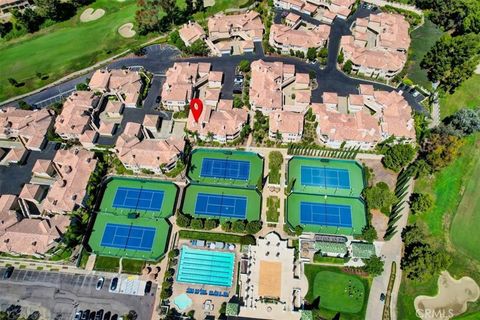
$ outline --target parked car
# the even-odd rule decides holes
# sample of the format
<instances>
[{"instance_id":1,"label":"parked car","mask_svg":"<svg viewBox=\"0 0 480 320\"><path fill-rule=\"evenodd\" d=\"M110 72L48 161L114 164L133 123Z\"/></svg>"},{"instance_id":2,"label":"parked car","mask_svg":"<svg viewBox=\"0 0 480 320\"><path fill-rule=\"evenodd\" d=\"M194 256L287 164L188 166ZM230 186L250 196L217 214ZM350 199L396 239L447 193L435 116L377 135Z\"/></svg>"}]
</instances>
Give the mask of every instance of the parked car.
<instances>
[{"instance_id":1,"label":"parked car","mask_svg":"<svg viewBox=\"0 0 480 320\"><path fill-rule=\"evenodd\" d=\"M78 313L77 311L74 317L74 320L81 320L83 313L82 311L78 311Z\"/></svg>"},{"instance_id":2,"label":"parked car","mask_svg":"<svg viewBox=\"0 0 480 320\"><path fill-rule=\"evenodd\" d=\"M111 312L109 311L107 311L104 315L103 320L110 320L111 316Z\"/></svg>"},{"instance_id":3,"label":"parked car","mask_svg":"<svg viewBox=\"0 0 480 320\"><path fill-rule=\"evenodd\" d=\"M90 310L86 309L88 310L85 310L81 318L81 320L88 320L90 314Z\"/></svg>"},{"instance_id":4,"label":"parked car","mask_svg":"<svg viewBox=\"0 0 480 320\"><path fill-rule=\"evenodd\" d=\"M118 284L118 277L114 277L111 282L110 286L110 290L111 292L116 291Z\"/></svg>"},{"instance_id":5,"label":"parked car","mask_svg":"<svg viewBox=\"0 0 480 320\"><path fill-rule=\"evenodd\" d=\"M96 319L95 315L96 317L96 312L94 311L92 311L89 316L89 320L95 320Z\"/></svg>"},{"instance_id":6,"label":"parked car","mask_svg":"<svg viewBox=\"0 0 480 320\"><path fill-rule=\"evenodd\" d=\"M145 291L144 290L145 294L149 294L151 291L152 285L152 281L148 281L146 282Z\"/></svg>"},{"instance_id":7,"label":"parked car","mask_svg":"<svg viewBox=\"0 0 480 320\"><path fill-rule=\"evenodd\" d=\"M104 282L105 278L104 280L104 277L100 277L97 282L96 286L96 290L98 291L102 289Z\"/></svg>"},{"instance_id":8,"label":"parked car","mask_svg":"<svg viewBox=\"0 0 480 320\"><path fill-rule=\"evenodd\" d=\"M12 266L10 266L6 268L3 274L3 279L8 279L12 276L14 269L14 267Z\"/></svg>"},{"instance_id":9,"label":"parked car","mask_svg":"<svg viewBox=\"0 0 480 320\"><path fill-rule=\"evenodd\" d=\"M100 309L96 314L95 320L101 320L103 319L104 311L103 309Z\"/></svg>"},{"instance_id":10,"label":"parked car","mask_svg":"<svg viewBox=\"0 0 480 320\"><path fill-rule=\"evenodd\" d=\"M384 293L381 293L380 297L380 301L384 302L382 301L384 301L386 297Z\"/></svg>"},{"instance_id":11,"label":"parked car","mask_svg":"<svg viewBox=\"0 0 480 320\"><path fill-rule=\"evenodd\" d=\"M118 320L118 316L119 315L116 314L112 315L111 320Z\"/></svg>"},{"instance_id":12,"label":"parked car","mask_svg":"<svg viewBox=\"0 0 480 320\"><path fill-rule=\"evenodd\" d=\"M161 96L157 96L155 101L157 102L155 103L160 103L161 99Z\"/></svg>"}]
</instances>

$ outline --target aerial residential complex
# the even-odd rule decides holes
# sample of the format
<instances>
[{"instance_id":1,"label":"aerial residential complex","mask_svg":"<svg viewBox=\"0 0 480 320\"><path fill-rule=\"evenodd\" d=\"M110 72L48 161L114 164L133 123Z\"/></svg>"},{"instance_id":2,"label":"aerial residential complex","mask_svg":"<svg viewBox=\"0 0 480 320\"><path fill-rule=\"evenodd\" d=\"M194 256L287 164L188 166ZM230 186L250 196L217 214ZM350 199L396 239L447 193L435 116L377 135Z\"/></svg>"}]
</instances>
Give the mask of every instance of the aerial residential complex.
<instances>
[{"instance_id":1,"label":"aerial residential complex","mask_svg":"<svg viewBox=\"0 0 480 320\"><path fill-rule=\"evenodd\" d=\"M139 1L22 1L0 0L1 66L7 68L7 82L0 78L0 105L0 293L0 319L145 320L175 319L282 320L344 319L475 319L480 293L475 261L464 262L468 252L450 252L463 239L435 235L461 221L460 231L475 224L448 206L454 204L472 216L474 190L453 168L460 163L474 179L475 149L480 117L476 109L446 111L439 107L455 95L430 83L431 69L420 72L420 56L427 44L438 50L457 43L441 36L448 28L433 30L437 9L431 9L431 22L412 4L366 0L180 1L176 3ZM465 28L477 29L466 22L452 22L452 40ZM26 56L36 61L36 53L49 62L27 67ZM453 195L470 196L467 205ZM458 0L466 16L470 6ZM32 41L39 48L24 53ZM424 45L418 34L429 34ZM95 33L95 50L88 38ZM444 202L443 189L452 203ZM433 309L438 317L426 316ZM476 239L471 231L467 240Z\"/></svg>"}]
</instances>

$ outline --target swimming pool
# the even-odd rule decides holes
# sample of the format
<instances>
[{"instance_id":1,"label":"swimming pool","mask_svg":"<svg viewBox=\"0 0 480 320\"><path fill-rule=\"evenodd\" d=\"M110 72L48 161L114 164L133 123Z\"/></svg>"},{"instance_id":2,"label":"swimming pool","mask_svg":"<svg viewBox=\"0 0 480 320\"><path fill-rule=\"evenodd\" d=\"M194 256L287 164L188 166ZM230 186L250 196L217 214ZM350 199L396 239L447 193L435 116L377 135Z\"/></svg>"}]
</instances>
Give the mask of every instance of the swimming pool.
<instances>
[{"instance_id":1,"label":"swimming pool","mask_svg":"<svg viewBox=\"0 0 480 320\"><path fill-rule=\"evenodd\" d=\"M179 282L195 284L221 286L224 287L231 287L233 279L234 272L235 254L231 252L213 251L210 250L194 249L184 245L181 250L179 266L177 274L177 281Z\"/></svg>"}]
</instances>

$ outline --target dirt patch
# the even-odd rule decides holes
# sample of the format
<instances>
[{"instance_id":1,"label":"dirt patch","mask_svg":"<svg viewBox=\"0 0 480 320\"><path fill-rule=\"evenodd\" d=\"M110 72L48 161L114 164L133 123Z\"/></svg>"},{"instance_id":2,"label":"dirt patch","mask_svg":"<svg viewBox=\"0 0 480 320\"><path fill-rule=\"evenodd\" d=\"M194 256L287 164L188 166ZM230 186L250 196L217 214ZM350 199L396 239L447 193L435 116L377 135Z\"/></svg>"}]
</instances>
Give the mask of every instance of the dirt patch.
<instances>
[{"instance_id":1,"label":"dirt patch","mask_svg":"<svg viewBox=\"0 0 480 320\"><path fill-rule=\"evenodd\" d=\"M371 210L372 217L371 219L371 223L372 225L375 229L377 231L378 239L383 239L384 236L388 227L388 223L389 219L386 215L380 212L380 210Z\"/></svg>"},{"instance_id":2,"label":"dirt patch","mask_svg":"<svg viewBox=\"0 0 480 320\"><path fill-rule=\"evenodd\" d=\"M215 2L215 0L203 0L204 7L210 7L214 6Z\"/></svg>"},{"instance_id":3,"label":"dirt patch","mask_svg":"<svg viewBox=\"0 0 480 320\"><path fill-rule=\"evenodd\" d=\"M92 8L88 8L81 14L80 19L80 21L83 22L87 22L94 21L99 19L105 14L105 10L101 9L96 9L96 10Z\"/></svg>"},{"instance_id":4,"label":"dirt patch","mask_svg":"<svg viewBox=\"0 0 480 320\"><path fill-rule=\"evenodd\" d=\"M448 272L444 270L439 277L438 282L438 293L435 297L425 296L417 296L414 301L415 309L417 310L417 314L423 319L434 320L447 320L457 315L464 313L467 309L467 303L476 301L480 296L480 289L477 283L470 277L463 277L458 280L452 278Z\"/></svg>"},{"instance_id":5,"label":"dirt patch","mask_svg":"<svg viewBox=\"0 0 480 320\"><path fill-rule=\"evenodd\" d=\"M126 38L130 38L134 36L135 36L136 32L133 29L133 23L127 23L123 25L118 29L118 33L123 37Z\"/></svg>"},{"instance_id":6,"label":"dirt patch","mask_svg":"<svg viewBox=\"0 0 480 320\"><path fill-rule=\"evenodd\" d=\"M363 159L359 161L364 164L373 170L373 174L372 184L374 185L378 182L382 181L386 183L392 191L394 189L396 184L397 174L394 172L385 168L380 160L374 159Z\"/></svg>"}]
</instances>

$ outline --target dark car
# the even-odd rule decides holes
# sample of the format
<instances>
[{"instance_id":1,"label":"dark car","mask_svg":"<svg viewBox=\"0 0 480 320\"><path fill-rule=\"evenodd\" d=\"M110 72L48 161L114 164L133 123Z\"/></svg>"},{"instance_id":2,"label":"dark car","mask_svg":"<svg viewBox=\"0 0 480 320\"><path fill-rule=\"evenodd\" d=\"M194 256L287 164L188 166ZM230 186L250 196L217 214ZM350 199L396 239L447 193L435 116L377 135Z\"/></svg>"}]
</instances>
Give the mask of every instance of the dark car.
<instances>
[{"instance_id":1,"label":"dark car","mask_svg":"<svg viewBox=\"0 0 480 320\"><path fill-rule=\"evenodd\" d=\"M101 320L103 319L104 311L105 310L101 309L96 313L95 320Z\"/></svg>"},{"instance_id":2,"label":"dark car","mask_svg":"<svg viewBox=\"0 0 480 320\"><path fill-rule=\"evenodd\" d=\"M114 277L111 282L110 287L110 291L115 291L117 289L118 281L118 277Z\"/></svg>"},{"instance_id":3,"label":"dark car","mask_svg":"<svg viewBox=\"0 0 480 320\"><path fill-rule=\"evenodd\" d=\"M152 281L148 281L146 282L145 291L144 290L145 294L149 294L151 291L152 285Z\"/></svg>"},{"instance_id":4,"label":"dark car","mask_svg":"<svg viewBox=\"0 0 480 320\"><path fill-rule=\"evenodd\" d=\"M89 319L90 311L91 310L86 309L88 310L85 310L81 318L81 320L85 320Z\"/></svg>"},{"instance_id":5,"label":"dark car","mask_svg":"<svg viewBox=\"0 0 480 320\"><path fill-rule=\"evenodd\" d=\"M384 301L386 297L384 293L381 293L380 297L380 301Z\"/></svg>"},{"instance_id":6,"label":"dark car","mask_svg":"<svg viewBox=\"0 0 480 320\"><path fill-rule=\"evenodd\" d=\"M111 316L111 312L109 311L107 311L104 315L103 320L110 320Z\"/></svg>"},{"instance_id":7,"label":"dark car","mask_svg":"<svg viewBox=\"0 0 480 320\"><path fill-rule=\"evenodd\" d=\"M157 102L155 103L160 103L161 99L161 96L157 96L155 101Z\"/></svg>"},{"instance_id":8,"label":"dark car","mask_svg":"<svg viewBox=\"0 0 480 320\"><path fill-rule=\"evenodd\" d=\"M14 269L14 267L12 266L10 266L6 268L3 274L3 279L8 279L12 276Z\"/></svg>"},{"instance_id":9,"label":"dark car","mask_svg":"<svg viewBox=\"0 0 480 320\"><path fill-rule=\"evenodd\" d=\"M119 315L115 314L111 317L111 320L118 320L118 316Z\"/></svg>"},{"instance_id":10,"label":"dark car","mask_svg":"<svg viewBox=\"0 0 480 320\"><path fill-rule=\"evenodd\" d=\"M92 311L89 316L89 320L95 320L96 318L95 319L96 313L95 311Z\"/></svg>"}]
</instances>

